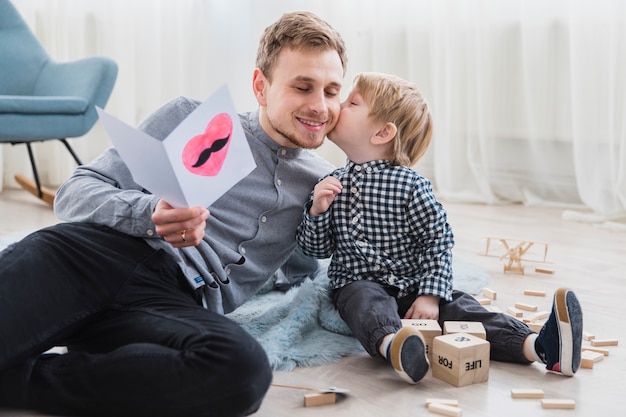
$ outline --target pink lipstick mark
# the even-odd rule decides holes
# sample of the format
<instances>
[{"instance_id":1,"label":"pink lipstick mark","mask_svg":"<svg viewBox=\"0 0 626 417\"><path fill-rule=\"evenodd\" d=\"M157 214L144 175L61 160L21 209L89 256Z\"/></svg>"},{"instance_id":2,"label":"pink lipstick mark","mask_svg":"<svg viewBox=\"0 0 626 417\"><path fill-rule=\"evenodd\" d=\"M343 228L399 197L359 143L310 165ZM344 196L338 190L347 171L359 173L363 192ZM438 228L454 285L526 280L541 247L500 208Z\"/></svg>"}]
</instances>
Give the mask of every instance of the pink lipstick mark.
<instances>
[{"instance_id":1,"label":"pink lipstick mark","mask_svg":"<svg viewBox=\"0 0 626 417\"><path fill-rule=\"evenodd\" d=\"M184 166L193 174L204 176L216 176L220 172L227 155L233 128L233 123L228 113L219 113L208 124L204 133L194 137L188 141L183 150L182 157Z\"/></svg>"}]
</instances>

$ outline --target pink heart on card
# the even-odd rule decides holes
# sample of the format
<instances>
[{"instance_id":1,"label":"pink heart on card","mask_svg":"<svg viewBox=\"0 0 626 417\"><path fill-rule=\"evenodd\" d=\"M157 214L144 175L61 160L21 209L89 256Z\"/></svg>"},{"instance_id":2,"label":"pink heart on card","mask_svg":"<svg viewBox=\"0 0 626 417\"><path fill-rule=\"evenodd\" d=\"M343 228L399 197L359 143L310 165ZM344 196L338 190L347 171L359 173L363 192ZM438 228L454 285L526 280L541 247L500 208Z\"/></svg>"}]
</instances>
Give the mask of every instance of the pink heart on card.
<instances>
[{"instance_id":1,"label":"pink heart on card","mask_svg":"<svg viewBox=\"0 0 626 417\"><path fill-rule=\"evenodd\" d=\"M182 158L184 166L193 174L204 176L217 176L221 170L228 152L233 129L233 123L231 118L228 113L219 113L208 124L205 130L202 134L196 136L189 140L183 149Z\"/></svg>"}]
</instances>

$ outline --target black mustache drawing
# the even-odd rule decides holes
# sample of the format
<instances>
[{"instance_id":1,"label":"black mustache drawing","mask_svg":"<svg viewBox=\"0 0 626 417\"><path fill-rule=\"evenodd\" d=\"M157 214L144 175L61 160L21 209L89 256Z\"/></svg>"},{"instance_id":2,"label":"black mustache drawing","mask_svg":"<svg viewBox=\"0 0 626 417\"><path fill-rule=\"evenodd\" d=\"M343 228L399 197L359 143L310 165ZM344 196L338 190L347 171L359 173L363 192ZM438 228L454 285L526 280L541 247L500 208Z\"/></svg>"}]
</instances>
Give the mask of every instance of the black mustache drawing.
<instances>
[{"instance_id":1,"label":"black mustache drawing","mask_svg":"<svg viewBox=\"0 0 626 417\"><path fill-rule=\"evenodd\" d=\"M225 137L227 138L218 139L214 141L210 148L208 148L202 151L199 156L198 159L192 167L196 168L203 165L210 157L212 153L217 152L223 148L229 142L230 136Z\"/></svg>"}]
</instances>

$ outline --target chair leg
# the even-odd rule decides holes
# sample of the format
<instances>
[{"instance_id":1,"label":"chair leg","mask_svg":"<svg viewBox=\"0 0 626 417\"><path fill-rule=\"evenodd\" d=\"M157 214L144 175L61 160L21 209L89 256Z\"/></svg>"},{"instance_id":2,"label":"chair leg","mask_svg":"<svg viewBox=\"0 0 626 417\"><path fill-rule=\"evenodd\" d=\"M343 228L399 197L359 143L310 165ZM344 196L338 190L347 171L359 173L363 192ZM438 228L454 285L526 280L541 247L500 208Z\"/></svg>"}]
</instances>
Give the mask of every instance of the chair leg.
<instances>
[{"instance_id":1,"label":"chair leg","mask_svg":"<svg viewBox=\"0 0 626 417\"><path fill-rule=\"evenodd\" d=\"M41 199L42 199L43 195L42 189L41 188L41 184L33 153L32 149L31 144L30 142L26 142L26 144L30 161L35 181L37 189L37 197Z\"/></svg>"},{"instance_id":2,"label":"chair leg","mask_svg":"<svg viewBox=\"0 0 626 417\"><path fill-rule=\"evenodd\" d=\"M28 152L34 178L34 182L22 174L16 174L14 177L17 182L26 190L48 204L53 205L56 192L42 185L39 176L33 151L30 142L25 142ZM64 145L78 165L82 165L81 161L66 139L59 139Z\"/></svg>"},{"instance_id":3,"label":"chair leg","mask_svg":"<svg viewBox=\"0 0 626 417\"><path fill-rule=\"evenodd\" d=\"M65 146L76 162L79 166L83 164L69 143L66 139L59 139Z\"/></svg>"}]
</instances>

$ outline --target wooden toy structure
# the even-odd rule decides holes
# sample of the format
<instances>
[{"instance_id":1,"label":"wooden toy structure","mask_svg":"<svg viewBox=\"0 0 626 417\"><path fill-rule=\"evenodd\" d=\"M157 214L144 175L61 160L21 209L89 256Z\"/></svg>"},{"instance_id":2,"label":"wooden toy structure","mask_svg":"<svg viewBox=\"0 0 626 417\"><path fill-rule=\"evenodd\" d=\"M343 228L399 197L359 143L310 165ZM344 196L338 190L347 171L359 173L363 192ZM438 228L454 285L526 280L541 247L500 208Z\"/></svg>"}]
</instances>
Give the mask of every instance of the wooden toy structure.
<instances>
[{"instance_id":1,"label":"wooden toy structure","mask_svg":"<svg viewBox=\"0 0 626 417\"><path fill-rule=\"evenodd\" d=\"M504 273L509 272L524 274L524 268L522 261L526 262L547 263L548 243L535 242L527 240L521 240L505 238L487 237L485 252L480 254L487 256L497 257L501 260L505 260L506 262L503 269ZM553 273L553 269L536 267L534 271L542 273ZM531 252L531 248L536 249ZM491 247L496 245L497 248Z\"/></svg>"}]
</instances>

